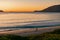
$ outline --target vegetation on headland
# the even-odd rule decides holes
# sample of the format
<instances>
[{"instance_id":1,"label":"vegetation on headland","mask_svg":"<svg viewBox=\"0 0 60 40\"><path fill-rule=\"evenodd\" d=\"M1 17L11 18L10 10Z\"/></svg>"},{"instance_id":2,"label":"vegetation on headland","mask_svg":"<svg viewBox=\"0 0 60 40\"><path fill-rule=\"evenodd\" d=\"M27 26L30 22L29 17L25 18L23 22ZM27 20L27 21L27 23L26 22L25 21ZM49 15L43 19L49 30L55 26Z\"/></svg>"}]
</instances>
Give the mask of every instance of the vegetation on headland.
<instances>
[{"instance_id":1,"label":"vegetation on headland","mask_svg":"<svg viewBox=\"0 0 60 40\"><path fill-rule=\"evenodd\" d=\"M58 29L52 32L49 32L41 34L35 34L28 36L24 36L12 35L0 35L0 40L60 40L60 29Z\"/></svg>"}]
</instances>

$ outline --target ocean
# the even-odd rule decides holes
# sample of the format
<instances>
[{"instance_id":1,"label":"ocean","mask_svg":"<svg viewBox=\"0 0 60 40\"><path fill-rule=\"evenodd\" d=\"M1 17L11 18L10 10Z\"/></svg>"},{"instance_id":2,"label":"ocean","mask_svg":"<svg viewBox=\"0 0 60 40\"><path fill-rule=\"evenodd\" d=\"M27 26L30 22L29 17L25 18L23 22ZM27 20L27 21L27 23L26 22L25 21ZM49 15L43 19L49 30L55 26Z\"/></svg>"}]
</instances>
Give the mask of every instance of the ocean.
<instances>
[{"instance_id":1,"label":"ocean","mask_svg":"<svg viewBox=\"0 0 60 40\"><path fill-rule=\"evenodd\" d=\"M14 30L28 28L40 28L49 27L56 26L60 26L60 13L56 13L52 12L48 13L50 12L36 12L34 13L0 13L0 31L3 30Z\"/></svg>"}]
</instances>

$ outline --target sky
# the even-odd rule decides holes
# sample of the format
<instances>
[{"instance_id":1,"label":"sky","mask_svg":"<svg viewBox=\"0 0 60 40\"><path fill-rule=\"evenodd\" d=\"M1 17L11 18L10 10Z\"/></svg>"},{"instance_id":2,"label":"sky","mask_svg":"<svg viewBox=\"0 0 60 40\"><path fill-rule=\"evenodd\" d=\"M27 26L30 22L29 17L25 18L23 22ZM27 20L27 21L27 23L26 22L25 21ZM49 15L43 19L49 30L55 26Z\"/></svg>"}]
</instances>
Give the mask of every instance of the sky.
<instances>
[{"instance_id":1,"label":"sky","mask_svg":"<svg viewBox=\"0 0 60 40\"><path fill-rule=\"evenodd\" d=\"M53 5L57 5L60 4L60 0L0 0L0 10L4 10L6 12L24 12L29 11L27 12L37 10L42 10L48 7Z\"/></svg>"}]
</instances>

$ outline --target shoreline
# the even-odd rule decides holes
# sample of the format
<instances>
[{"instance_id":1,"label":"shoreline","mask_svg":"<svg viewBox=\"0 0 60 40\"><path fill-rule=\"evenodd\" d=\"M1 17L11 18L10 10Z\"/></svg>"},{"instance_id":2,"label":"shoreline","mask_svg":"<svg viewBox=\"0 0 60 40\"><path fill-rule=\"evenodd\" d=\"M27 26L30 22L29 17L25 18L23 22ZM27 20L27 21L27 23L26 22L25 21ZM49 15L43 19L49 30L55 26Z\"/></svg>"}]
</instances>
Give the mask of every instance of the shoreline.
<instances>
[{"instance_id":1,"label":"shoreline","mask_svg":"<svg viewBox=\"0 0 60 40\"><path fill-rule=\"evenodd\" d=\"M35 34L41 34L46 32L50 32L56 30L56 29L60 29L60 26L56 26L54 27L48 27L42 28L38 28L37 32L36 29L37 28L30 28L24 29L12 30L3 31L1 32L0 30L0 35L9 34L16 35L25 36Z\"/></svg>"}]
</instances>

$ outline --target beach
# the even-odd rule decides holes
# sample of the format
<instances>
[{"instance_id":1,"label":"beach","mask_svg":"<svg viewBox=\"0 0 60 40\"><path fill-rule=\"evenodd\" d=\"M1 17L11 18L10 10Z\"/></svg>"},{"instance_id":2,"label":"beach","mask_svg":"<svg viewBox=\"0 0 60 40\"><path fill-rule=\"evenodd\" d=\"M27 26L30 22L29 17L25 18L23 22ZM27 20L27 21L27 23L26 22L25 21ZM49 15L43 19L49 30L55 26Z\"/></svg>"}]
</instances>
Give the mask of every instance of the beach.
<instances>
[{"instance_id":1,"label":"beach","mask_svg":"<svg viewBox=\"0 0 60 40\"><path fill-rule=\"evenodd\" d=\"M56 29L60 29L60 26L56 26L54 27L48 27L42 28L38 28L37 32L36 29L37 28L28 28L24 29L12 30L0 31L0 35L11 34L16 35L25 36L35 34L41 34L46 32L50 32L56 30Z\"/></svg>"}]
</instances>

